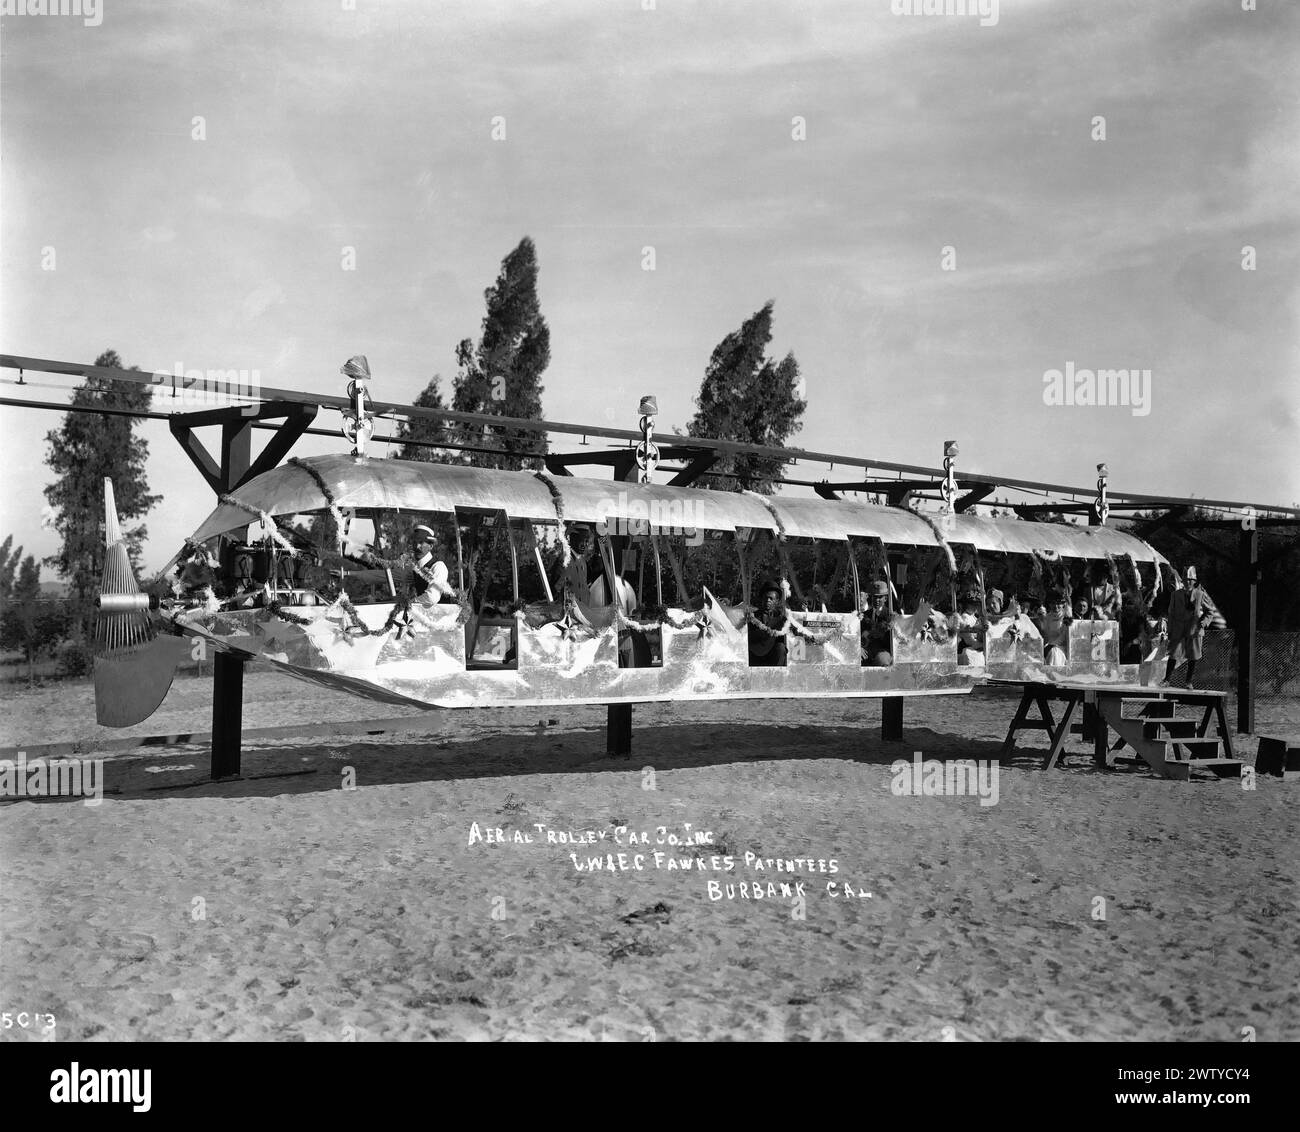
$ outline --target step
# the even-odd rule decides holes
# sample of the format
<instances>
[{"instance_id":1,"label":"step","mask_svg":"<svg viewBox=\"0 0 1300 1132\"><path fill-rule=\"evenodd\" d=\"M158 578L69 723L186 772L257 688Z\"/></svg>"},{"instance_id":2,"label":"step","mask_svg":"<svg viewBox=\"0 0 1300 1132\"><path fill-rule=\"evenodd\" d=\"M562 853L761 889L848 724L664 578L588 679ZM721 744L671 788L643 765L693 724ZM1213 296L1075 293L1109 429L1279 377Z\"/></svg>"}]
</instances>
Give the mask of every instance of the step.
<instances>
[{"instance_id":1,"label":"step","mask_svg":"<svg viewBox=\"0 0 1300 1132\"><path fill-rule=\"evenodd\" d=\"M1220 778L1240 778L1245 760L1222 758L1213 759L1194 759L1181 762L1175 765L1188 767L1189 775L1192 770L1209 770Z\"/></svg>"},{"instance_id":2,"label":"step","mask_svg":"<svg viewBox=\"0 0 1300 1132\"><path fill-rule=\"evenodd\" d=\"M1176 713L1172 714L1141 713L1138 717L1133 717L1135 721L1139 721L1143 723L1157 723L1182 722L1185 718L1177 715Z\"/></svg>"},{"instance_id":3,"label":"step","mask_svg":"<svg viewBox=\"0 0 1300 1132\"><path fill-rule=\"evenodd\" d=\"M1170 777L1187 780L1192 770L1209 770L1219 777L1239 777L1245 761L1237 759L1218 758L1212 759L1169 760L1166 765L1170 768ZM1149 766L1141 757L1129 755L1117 755L1112 758L1113 764L1137 767Z\"/></svg>"},{"instance_id":4,"label":"step","mask_svg":"<svg viewBox=\"0 0 1300 1132\"><path fill-rule=\"evenodd\" d=\"M1176 737L1183 737L1196 738L1198 726L1196 721L1188 719L1168 720L1148 720L1143 720L1143 734L1145 738L1155 740Z\"/></svg>"},{"instance_id":5,"label":"step","mask_svg":"<svg viewBox=\"0 0 1300 1132\"><path fill-rule=\"evenodd\" d=\"M1192 761L1201 758L1212 757L1206 752L1213 751L1214 757L1218 757L1221 747L1220 740L1216 737L1207 737L1203 738L1180 738L1167 740L1168 746L1186 748ZM1177 757L1179 761L1187 761L1180 753Z\"/></svg>"}]
</instances>

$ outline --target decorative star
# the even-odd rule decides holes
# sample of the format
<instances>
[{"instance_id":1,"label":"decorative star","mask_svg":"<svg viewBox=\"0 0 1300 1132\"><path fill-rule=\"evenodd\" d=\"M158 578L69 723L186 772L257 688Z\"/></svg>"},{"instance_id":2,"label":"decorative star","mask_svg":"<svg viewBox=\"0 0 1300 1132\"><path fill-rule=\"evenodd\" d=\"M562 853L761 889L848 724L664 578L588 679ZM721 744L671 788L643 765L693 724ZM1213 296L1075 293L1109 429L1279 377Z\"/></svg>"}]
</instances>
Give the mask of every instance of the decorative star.
<instances>
[{"instance_id":1,"label":"decorative star","mask_svg":"<svg viewBox=\"0 0 1300 1132\"><path fill-rule=\"evenodd\" d=\"M263 639L263 651L285 651L290 640L301 635L299 627L275 618L265 621L254 622L254 635Z\"/></svg>"},{"instance_id":2,"label":"decorative star","mask_svg":"<svg viewBox=\"0 0 1300 1132\"><path fill-rule=\"evenodd\" d=\"M701 610L697 615L695 624L699 633L698 639L702 640L714 637L714 631L712 622L706 611Z\"/></svg>"},{"instance_id":3,"label":"decorative star","mask_svg":"<svg viewBox=\"0 0 1300 1132\"><path fill-rule=\"evenodd\" d=\"M394 641L400 641L405 637L416 638L419 634L421 626L413 619L409 610L400 610L394 620L394 627L396 631L393 638Z\"/></svg>"},{"instance_id":4,"label":"decorative star","mask_svg":"<svg viewBox=\"0 0 1300 1132\"><path fill-rule=\"evenodd\" d=\"M572 615L570 611L566 609L563 616L559 620L552 623L559 631L561 640L573 640L577 638L577 630L580 624Z\"/></svg>"}]
</instances>

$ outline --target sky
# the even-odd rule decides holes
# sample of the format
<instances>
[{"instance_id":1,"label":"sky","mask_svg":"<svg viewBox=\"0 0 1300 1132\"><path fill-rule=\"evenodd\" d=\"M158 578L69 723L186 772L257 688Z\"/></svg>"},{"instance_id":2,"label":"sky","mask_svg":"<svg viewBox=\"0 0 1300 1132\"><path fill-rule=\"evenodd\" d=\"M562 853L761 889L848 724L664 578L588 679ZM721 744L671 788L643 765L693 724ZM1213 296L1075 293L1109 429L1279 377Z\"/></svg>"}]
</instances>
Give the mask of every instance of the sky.
<instances>
[{"instance_id":1,"label":"sky","mask_svg":"<svg viewBox=\"0 0 1300 1132\"><path fill-rule=\"evenodd\" d=\"M1107 461L1113 489L1291 505L1300 501L1300 245L1300 4L1263 0L1250 12L1237 0L1001 0L992 14L908 14L921 1L533 0L420 3L341 0L255 4L105 0L93 14L35 15L9 0L0 21L0 353L90 363L108 347L142 369L246 369L267 385L342 395L341 365L355 353L369 357L376 398L409 402L436 373L449 398L456 342L480 333L484 290L523 235L535 241L552 350L543 399L547 419L634 428L640 395L658 396L660 428L685 427L713 346L768 300L776 302L772 354L794 352L807 386L801 448L937 466L945 439L960 441L959 470L1086 485ZM53 412L4 407L0 530L39 555L55 550L55 533L42 525L45 435L61 419ZM160 422L145 423L151 488L165 499L147 518L146 565L158 569L211 510L212 494ZM1046 404L1045 374L1069 368L1150 370L1149 397L1129 405ZM0 386L0 395L66 401L70 380L27 375L54 388ZM343 439L304 438L296 454L347 450ZM797 478L846 475L800 462Z\"/></svg>"}]
</instances>

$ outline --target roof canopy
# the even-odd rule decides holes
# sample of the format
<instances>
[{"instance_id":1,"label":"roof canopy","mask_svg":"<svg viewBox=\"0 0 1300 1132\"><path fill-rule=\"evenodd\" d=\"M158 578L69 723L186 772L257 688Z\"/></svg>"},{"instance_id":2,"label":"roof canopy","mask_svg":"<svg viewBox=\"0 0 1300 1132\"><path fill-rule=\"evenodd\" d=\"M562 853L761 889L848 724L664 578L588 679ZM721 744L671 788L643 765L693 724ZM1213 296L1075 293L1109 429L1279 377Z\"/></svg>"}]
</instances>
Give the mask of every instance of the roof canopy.
<instances>
[{"instance_id":1,"label":"roof canopy","mask_svg":"<svg viewBox=\"0 0 1300 1132\"><path fill-rule=\"evenodd\" d=\"M963 514L952 515L946 534L949 543L970 545L979 550L1019 553L1035 553L1075 558L1094 559L1130 555L1138 562L1165 562L1163 556L1138 538L1107 527L1011 520L994 520Z\"/></svg>"},{"instance_id":2,"label":"roof canopy","mask_svg":"<svg viewBox=\"0 0 1300 1132\"><path fill-rule=\"evenodd\" d=\"M937 547L940 542L931 525L911 511L850 501L836 500L771 498L768 502L779 518L787 536L842 540L851 536L880 538L885 543Z\"/></svg>"},{"instance_id":3,"label":"roof canopy","mask_svg":"<svg viewBox=\"0 0 1300 1132\"><path fill-rule=\"evenodd\" d=\"M231 493L244 505L276 517L323 510L329 502L317 482L317 475L341 509L449 513L458 508L502 510L514 518L546 523L556 522L555 504L546 483L532 474L417 461L370 459L362 461L340 454L305 458L264 472ZM743 527L777 531L776 517L788 536L842 540L850 536L875 537L889 544L939 546L936 527L909 510L848 501L773 498L766 500L747 494L553 475L567 521L594 523L612 519L643 520L657 528L681 527L728 531ZM947 541L971 545L977 549L1091 558L1130 554L1139 562L1164 561L1157 553L1139 539L1108 528L986 519L954 514L948 528ZM249 525L252 516L242 507L221 503L192 537L196 543Z\"/></svg>"}]
</instances>

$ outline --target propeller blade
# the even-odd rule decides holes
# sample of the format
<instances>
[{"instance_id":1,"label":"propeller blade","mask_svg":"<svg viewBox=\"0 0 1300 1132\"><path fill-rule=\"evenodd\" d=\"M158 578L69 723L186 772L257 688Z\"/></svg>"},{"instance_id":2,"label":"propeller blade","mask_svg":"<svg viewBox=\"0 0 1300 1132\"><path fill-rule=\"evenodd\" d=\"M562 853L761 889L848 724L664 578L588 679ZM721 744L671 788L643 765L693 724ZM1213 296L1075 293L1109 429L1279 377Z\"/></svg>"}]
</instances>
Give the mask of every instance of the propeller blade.
<instances>
[{"instance_id":1,"label":"propeller blade","mask_svg":"<svg viewBox=\"0 0 1300 1132\"><path fill-rule=\"evenodd\" d=\"M161 636L119 657L108 656L96 658L94 676L97 723L111 727L129 727L144 721L159 707L171 687L177 668L190 655L191 643L186 637Z\"/></svg>"}]
</instances>

